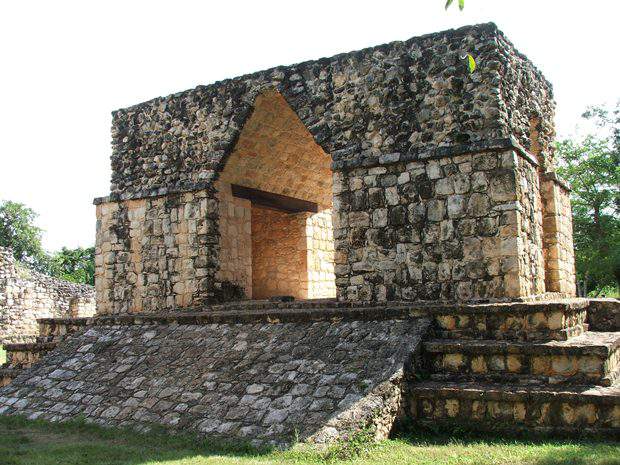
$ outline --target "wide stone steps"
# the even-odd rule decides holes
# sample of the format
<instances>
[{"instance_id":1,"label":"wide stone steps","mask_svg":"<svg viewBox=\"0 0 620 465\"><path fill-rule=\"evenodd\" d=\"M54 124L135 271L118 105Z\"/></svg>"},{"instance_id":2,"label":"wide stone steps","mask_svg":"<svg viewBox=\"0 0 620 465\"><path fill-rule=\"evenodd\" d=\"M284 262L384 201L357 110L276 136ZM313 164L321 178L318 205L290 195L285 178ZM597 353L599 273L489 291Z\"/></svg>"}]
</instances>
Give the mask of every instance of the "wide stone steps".
<instances>
[{"instance_id":1,"label":"wide stone steps","mask_svg":"<svg viewBox=\"0 0 620 465\"><path fill-rule=\"evenodd\" d=\"M559 383L576 384L591 384L609 386L620 376L620 332L589 332L566 341L552 341L543 343L484 340L432 340L424 343L424 349L427 355L428 366L434 380L455 380L502 381L523 384Z\"/></svg>"},{"instance_id":2,"label":"wide stone steps","mask_svg":"<svg viewBox=\"0 0 620 465\"><path fill-rule=\"evenodd\" d=\"M433 311L435 318L435 333L438 338L463 340L476 339L488 340L533 341L566 340L584 333L588 330L587 314L588 302L583 299L572 299L572 300L542 303L538 302L502 304L492 304L466 305L444 311L440 309Z\"/></svg>"},{"instance_id":3,"label":"wide stone steps","mask_svg":"<svg viewBox=\"0 0 620 465\"><path fill-rule=\"evenodd\" d=\"M522 386L503 383L491 383L431 381L425 381L416 384L411 387L407 397L409 414L420 424L434 426L441 424L467 426L478 429L494 431L503 430L513 431L524 430L546 432L575 434L590 433L603 434L607 437L620 437L620 385L616 384L610 387L589 386Z\"/></svg>"},{"instance_id":4,"label":"wide stone steps","mask_svg":"<svg viewBox=\"0 0 620 465\"><path fill-rule=\"evenodd\" d=\"M31 366L46 354L55 348L57 344L56 342L43 342L40 341L32 343L8 344L4 346L6 353L7 361L5 365L10 368L26 368Z\"/></svg>"}]
</instances>

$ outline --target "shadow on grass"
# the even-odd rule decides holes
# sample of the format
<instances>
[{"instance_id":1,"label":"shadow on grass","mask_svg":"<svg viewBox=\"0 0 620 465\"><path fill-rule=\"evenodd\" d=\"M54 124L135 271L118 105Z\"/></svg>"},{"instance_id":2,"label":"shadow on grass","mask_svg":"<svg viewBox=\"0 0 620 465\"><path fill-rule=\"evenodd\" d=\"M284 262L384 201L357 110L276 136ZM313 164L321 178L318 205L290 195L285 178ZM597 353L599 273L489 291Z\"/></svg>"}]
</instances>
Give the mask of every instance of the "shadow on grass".
<instances>
[{"instance_id":1,"label":"shadow on grass","mask_svg":"<svg viewBox=\"0 0 620 465\"><path fill-rule=\"evenodd\" d=\"M536 456L517 462L501 462L505 463L525 463L529 465L620 465L620 438L615 438L603 436L584 435L580 437L569 436L561 437L555 435L518 431L501 430L496 432L483 432L458 426L443 425L437 428L408 424L395 433L394 438L413 447L431 447L435 446L460 447L477 446L481 445L513 448L517 450L524 450L530 448L536 451Z\"/></svg>"},{"instance_id":2,"label":"shadow on grass","mask_svg":"<svg viewBox=\"0 0 620 465\"><path fill-rule=\"evenodd\" d=\"M45 421L27 420L21 417L0 417L0 465L23 465L27 464L48 465L54 464L107 465L136 465L153 462L155 463L194 458L220 457L222 463L227 463L226 458L231 458L230 463L238 463L242 458L254 459L277 452L269 448L258 448L243 442L227 442L201 439L194 435L178 434L173 435L161 428L155 428L147 433L138 433L127 429L107 428L78 421L51 424Z\"/></svg>"},{"instance_id":3,"label":"shadow on grass","mask_svg":"<svg viewBox=\"0 0 620 465\"><path fill-rule=\"evenodd\" d=\"M605 440L579 439L564 440L529 434L512 435L471 432L456 428L427 430L415 426L398 432L393 440L375 444L363 435L321 451L311 448L298 448L282 451L266 448L256 448L246 443L205 440L189 434L173 435L160 428L141 434L133 431L114 428L109 429L79 421L56 423L26 420L20 417L0 417L0 465L141 465L168 464L206 465L216 463L220 465L270 463L323 464L347 462L352 459L363 464L387 463L436 465L440 464L461 465L482 464L573 465L620 465L620 443Z\"/></svg>"}]
</instances>

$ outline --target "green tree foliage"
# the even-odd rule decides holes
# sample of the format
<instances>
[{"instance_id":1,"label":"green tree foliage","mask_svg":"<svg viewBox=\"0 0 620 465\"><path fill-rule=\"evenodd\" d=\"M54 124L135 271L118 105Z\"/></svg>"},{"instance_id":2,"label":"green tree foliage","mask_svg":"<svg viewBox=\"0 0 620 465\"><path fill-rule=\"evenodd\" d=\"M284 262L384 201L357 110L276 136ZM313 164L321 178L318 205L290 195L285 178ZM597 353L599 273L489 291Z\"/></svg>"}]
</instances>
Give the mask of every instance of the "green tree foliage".
<instances>
[{"instance_id":1,"label":"green tree foliage","mask_svg":"<svg viewBox=\"0 0 620 465\"><path fill-rule=\"evenodd\" d=\"M94 284L94 247L70 249L63 247L61 251L55 253L50 256L43 249L41 243L42 230L33 223L38 215L31 209L20 203L9 201L2 201L0 205L0 246L11 248L14 256L17 261L31 268L49 275L77 283Z\"/></svg>"},{"instance_id":2,"label":"green tree foliage","mask_svg":"<svg viewBox=\"0 0 620 465\"><path fill-rule=\"evenodd\" d=\"M95 247L83 248L79 247L74 249L70 249L63 247L61 251L57 252L51 257L50 264L50 275L69 281L86 284L94 285L95 263L94 265Z\"/></svg>"},{"instance_id":3,"label":"green tree foliage","mask_svg":"<svg viewBox=\"0 0 620 465\"><path fill-rule=\"evenodd\" d=\"M0 203L0 246L11 248L16 260L40 271L45 271L47 267L47 258L41 244L41 230L33 223L38 215L31 209L20 203L9 201L4 201Z\"/></svg>"},{"instance_id":4,"label":"green tree foliage","mask_svg":"<svg viewBox=\"0 0 620 465\"><path fill-rule=\"evenodd\" d=\"M579 280L585 284L586 289L596 295L607 287L618 287L620 283L620 103L613 112L601 107L590 108L583 116L595 122L604 134L600 136L590 135L579 141L566 139L556 144L559 163L558 171L572 186L573 224L577 274Z\"/></svg>"}]
</instances>

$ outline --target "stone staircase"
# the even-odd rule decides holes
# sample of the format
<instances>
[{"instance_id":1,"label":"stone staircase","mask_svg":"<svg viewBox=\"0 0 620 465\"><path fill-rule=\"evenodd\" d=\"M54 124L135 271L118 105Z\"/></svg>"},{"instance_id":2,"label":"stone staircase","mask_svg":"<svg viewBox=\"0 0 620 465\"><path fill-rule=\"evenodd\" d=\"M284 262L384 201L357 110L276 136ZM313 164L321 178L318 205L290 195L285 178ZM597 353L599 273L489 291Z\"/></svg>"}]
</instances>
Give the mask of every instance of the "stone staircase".
<instances>
[{"instance_id":1,"label":"stone staircase","mask_svg":"<svg viewBox=\"0 0 620 465\"><path fill-rule=\"evenodd\" d=\"M22 343L8 344L4 345L7 359L5 363L0 366L0 387L7 385L25 368L29 368L57 346L57 344L66 338L66 336L82 328L91 322L93 318L48 318L37 320L39 325L39 335L34 343Z\"/></svg>"},{"instance_id":2,"label":"stone staircase","mask_svg":"<svg viewBox=\"0 0 620 465\"><path fill-rule=\"evenodd\" d=\"M595 306L599 314L607 308L608 314L618 313L618 302L609 300L584 306L575 301L575 305L511 305L504 311L496 306L491 313L479 307L457 314L436 315L435 334L423 344L423 358L428 379L412 385L407 396L409 414L416 422L429 426L459 426L483 430L523 430L573 434L586 432L617 436L620 432L620 330L616 318L588 319L588 309Z\"/></svg>"},{"instance_id":3,"label":"stone staircase","mask_svg":"<svg viewBox=\"0 0 620 465\"><path fill-rule=\"evenodd\" d=\"M0 370L0 386L6 385L25 368L30 367L69 335L91 324L99 328L138 328L146 334L159 325L256 324L300 323L330 321L336 325L349 321L400 321L412 318L430 319L432 328L420 344L422 364L412 375L423 375L404 384L403 398L405 415L415 422L428 426L463 427L495 431L535 431L563 434L594 433L620 437L620 302L616 300L598 300L572 299L563 301L544 301L478 304L427 304L391 303L382 305L328 302L298 302L284 303L262 302L231 304L202 311L161 315L153 314L113 315L90 318L39 320L40 335L35 343L6 345L8 361Z\"/></svg>"}]
</instances>

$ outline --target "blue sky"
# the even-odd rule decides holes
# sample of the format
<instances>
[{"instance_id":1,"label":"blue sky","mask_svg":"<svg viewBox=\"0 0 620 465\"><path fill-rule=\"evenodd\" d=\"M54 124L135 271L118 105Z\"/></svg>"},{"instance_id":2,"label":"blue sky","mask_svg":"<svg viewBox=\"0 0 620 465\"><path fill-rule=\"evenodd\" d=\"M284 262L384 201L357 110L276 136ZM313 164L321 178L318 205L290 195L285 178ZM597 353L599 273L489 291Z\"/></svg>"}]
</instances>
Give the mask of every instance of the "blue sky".
<instances>
[{"instance_id":1,"label":"blue sky","mask_svg":"<svg viewBox=\"0 0 620 465\"><path fill-rule=\"evenodd\" d=\"M443 0L375 1L213 1L110 0L94 2L22 0L0 4L0 38L2 45L0 83L3 93L0 115L0 198L24 202L40 214L38 223L44 230L44 246L49 250L94 244L95 220L92 198L109 193L110 111L162 95L281 64L289 64L464 25L494 20L521 52L527 55L554 85L557 107L557 126L560 137L576 133L580 115L588 104L611 104L620 98L618 87L620 68L618 57L620 1L536 1L466 0L466 10L460 13L455 5L446 13Z\"/></svg>"}]
</instances>

